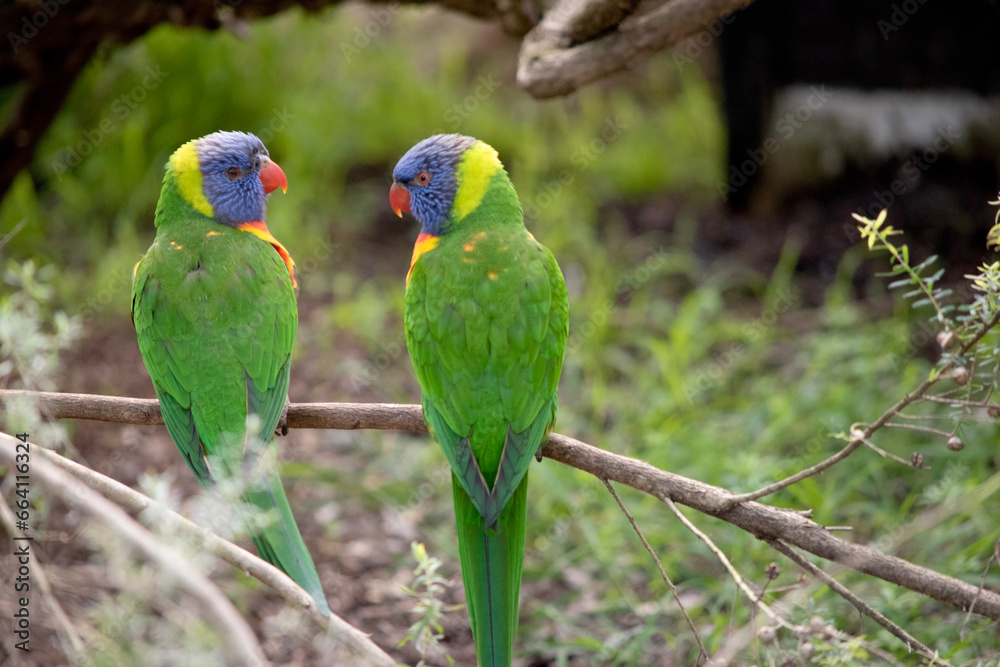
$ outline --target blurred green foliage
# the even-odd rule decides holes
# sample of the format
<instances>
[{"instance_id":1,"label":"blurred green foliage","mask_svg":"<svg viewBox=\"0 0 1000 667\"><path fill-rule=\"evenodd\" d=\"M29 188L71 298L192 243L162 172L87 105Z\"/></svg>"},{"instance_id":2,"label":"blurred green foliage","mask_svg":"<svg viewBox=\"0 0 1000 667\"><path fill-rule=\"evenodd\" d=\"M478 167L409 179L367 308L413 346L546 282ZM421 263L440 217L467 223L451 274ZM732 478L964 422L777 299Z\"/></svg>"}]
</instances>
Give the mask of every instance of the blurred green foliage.
<instances>
[{"instance_id":1,"label":"blurred green foliage","mask_svg":"<svg viewBox=\"0 0 1000 667\"><path fill-rule=\"evenodd\" d=\"M257 133L289 176L290 190L270 212L269 226L302 265L324 241L345 244L370 231L376 218L389 215L385 192L393 164L411 144L435 132L458 131L485 139L498 149L547 243L557 250L587 251L597 244L599 206L610 198L633 197L674 189L709 198L723 152L721 127L709 89L695 66L679 74L665 57L651 62L641 97L613 86L587 89L570 101L535 102L515 87L513 64L516 44L476 22L440 13L354 7L310 16L294 12L249 26L247 37L162 27L127 48L103 52L81 75L66 106L40 145L30 169L22 173L0 207L0 230L27 218L30 224L12 240L7 252L59 264L65 281L63 297L77 299L122 282L153 236L151 221L166 158L182 142L223 128ZM372 40L358 39L358 26L379 25L385 12L391 18ZM97 308L119 314L127 312L128 299L119 298ZM502 48L481 45L484 37Z\"/></svg>"},{"instance_id":2,"label":"blurred green foliage","mask_svg":"<svg viewBox=\"0 0 1000 667\"><path fill-rule=\"evenodd\" d=\"M180 143L222 128L257 132L289 176L290 190L273 200L268 223L303 269L299 352L327 370L336 391L317 400L416 400L401 333L402 288L416 225L398 221L388 209L387 190L393 162L413 143L437 131L461 131L496 146L523 200L531 229L560 259L572 295L570 348L561 385L559 432L737 492L749 491L817 462L844 445L833 436L857 421L872 420L927 375L934 329L904 303L881 309L852 300L851 275L866 252L852 249L818 309L807 307L794 274L798 247L790 241L769 276L706 261L694 251L696 213L716 202L714 184L723 172L723 132L713 91L698 67L677 68L667 54L566 100L535 102L514 85L515 44L491 27L436 11L351 7L309 16L295 12L250 25L244 38L162 27L133 45L105 52L86 70L26 171L0 205L0 232L29 221L1 252L15 259L60 267L52 283L66 312L85 315L85 324L127 323L130 269L153 238L152 216L165 160ZM546 461L532 468L521 649L564 665L574 655L586 664L651 665L663 654L691 665L698 649L650 558L599 481L582 473ZM768 499L798 509L811 508L818 523L854 526L853 538L976 584L996 538L997 426L970 421L963 427L964 451L949 452L939 437L909 430L880 435L880 445L905 459L920 451L928 466L915 470L862 449L847 462ZM410 437L386 432L326 436L362 460L361 472L290 461L285 472L367 512L421 510L420 539L458 575L446 464L437 447L415 447ZM621 494L678 588L712 652L752 619L751 610L711 552L658 501L623 488ZM848 570L840 581L958 665L996 654L995 629L974 616L958 642L965 615ZM787 614L801 624L817 616L906 662L906 648L826 589L814 585L788 595ZM773 551L741 531L688 511L750 580L762 586ZM639 231L622 209L667 195L683 206L672 230ZM860 664L863 645L816 635L817 664ZM797 641L779 631L777 644L756 648L776 665L798 652ZM798 574L784 560L776 587L795 586ZM406 550L397 555L400 571L411 567ZM738 664L751 664L755 650L745 648ZM995 568L986 583L1000 586ZM335 521L326 538L339 538Z\"/></svg>"}]
</instances>

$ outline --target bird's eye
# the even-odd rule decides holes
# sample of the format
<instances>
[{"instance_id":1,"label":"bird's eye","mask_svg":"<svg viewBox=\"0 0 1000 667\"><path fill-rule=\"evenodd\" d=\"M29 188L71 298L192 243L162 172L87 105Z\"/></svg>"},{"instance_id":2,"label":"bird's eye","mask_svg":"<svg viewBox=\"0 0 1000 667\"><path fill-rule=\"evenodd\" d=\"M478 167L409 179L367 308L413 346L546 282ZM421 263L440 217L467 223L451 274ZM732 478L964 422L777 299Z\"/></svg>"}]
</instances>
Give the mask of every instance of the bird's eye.
<instances>
[{"instance_id":1,"label":"bird's eye","mask_svg":"<svg viewBox=\"0 0 1000 667\"><path fill-rule=\"evenodd\" d=\"M240 173L240 169L234 166L227 168L225 174L230 180L234 180L239 177Z\"/></svg>"},{"instance_id":2,"label":"bird's eye","mask_svg":"<svg viewBox=\"0 0 1000 667\"><path fill-rule=\"evenodd\" d=\"M431 174L426 170L422 170L424 171L419 172L414 179L414 183L421 185L426 185L430 183L431 179Z\"/></svg>"}]
</instances>

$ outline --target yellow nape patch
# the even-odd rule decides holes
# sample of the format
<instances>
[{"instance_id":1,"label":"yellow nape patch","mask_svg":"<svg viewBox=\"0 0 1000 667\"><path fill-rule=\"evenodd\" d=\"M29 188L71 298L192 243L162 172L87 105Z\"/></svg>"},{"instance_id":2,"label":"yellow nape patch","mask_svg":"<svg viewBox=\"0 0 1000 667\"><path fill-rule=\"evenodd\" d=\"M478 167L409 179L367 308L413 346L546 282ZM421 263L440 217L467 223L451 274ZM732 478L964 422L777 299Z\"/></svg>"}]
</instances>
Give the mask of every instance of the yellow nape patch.
<instances>
[{"instance_id":1,"label":"yellow nape patch","mask_svg":"<svg viewBox=\"0 0 1000 667\"><path fill-rule=\"evenodd\" d=\"M175 249L183 249L184 246L181 244L177 244L177 242L175 241L171 241L169 245Z\"/></svg>"},{"instance_id":2,"label":"yellow nape patch","mask_svg":"<svg viewBox=\"0 0 1000 667\"><path fill-rule=\"evenodd\" d=\"M456 177L458 185L453 209L456 222L462 220L479 206L488 188L492 177L502 166L496 150L487 144L480 142L465 152L458 166Z\"/></svg>"},{"instance_id":3,"label":"yellow nape patch","mask_svg":"<svg viewBox=\"0 0 1000 667\"><path fill-rule=\"evenodd\" d=\"M169 169L173 172L176 183L183 198L199 212L208 217L214 217L214 211L204 194L199 160L195 147L197 139L188 142L175 151L169 161Z\"/></svg>"},{"instance_id":4,"label":"yellow nape patch","mask_svg":"<svg viewBox=\"0 0 1000 667\"><path fill-rule=\"evenodd\" d=\"M221 235L221 233L217 231L209 231L206 235L207 239L208 238Z\"/></svg>"},{"instance_id":5,"label":"yellow nape patch","mask_svg":"<svg viewBox=\"0 0 1000 667\"><path fill-rule=\"evenodd\" d=\"M494 281L498 279L498 274L494 271L491 270L487 272L487 275L490 280L494 280Z\"/></svg>"}]
</instances>

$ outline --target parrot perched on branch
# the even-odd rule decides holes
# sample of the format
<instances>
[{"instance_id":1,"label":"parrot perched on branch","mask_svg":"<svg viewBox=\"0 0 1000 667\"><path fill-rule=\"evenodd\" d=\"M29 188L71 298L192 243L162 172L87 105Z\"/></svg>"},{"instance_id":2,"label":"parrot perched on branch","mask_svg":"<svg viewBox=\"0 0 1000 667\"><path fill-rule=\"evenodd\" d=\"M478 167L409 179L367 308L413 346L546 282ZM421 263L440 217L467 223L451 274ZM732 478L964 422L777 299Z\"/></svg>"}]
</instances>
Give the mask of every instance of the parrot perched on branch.
<instances>
[{"instance_id":1,"label":"parrot perched on branch","mask_svg":"<svg viewBox=\"0 0 1000 667\"><path fill-rule=\"evenodd\" d=\"M524 553L528 466L545 443L556 418L557 388L568 340L568 301L564 278L552 254L526 230L518 197L493 147L470 137L453 134L433 136L413 146L395 165L389 201L396 215L409 211L422 226L412 256L405 297L405 337L420 388L425 419L450 464L463 581L478 660L481 667L510 667L518 619L518 604Z\"/></svg>"},{"instance_id":2,"label":"parrot perched on branch","mask_svg":"<svg viewBox=\"0 0 1000 667\"><path fill-rule=\"evenodd\" d=\"M297 329L296 281L294 263L285 248L269 232L264 220L268 195L279 187L287 189L286 177L257 136L239 132L217 132L182 145L169 159L155 215L156 237L145 256L135 266L132 289L132 314L141 353L157 394L165 424L180 453L202 486L209 489L222 480L232 480L241 485L242 505L237 508L261 557L284 571L311 595L324 615L330 613L316 569L295 522L278 473L272 438L286 405L292 349ZM248 434L249 414L258 416Z\"/></svg>"}]
</instances>

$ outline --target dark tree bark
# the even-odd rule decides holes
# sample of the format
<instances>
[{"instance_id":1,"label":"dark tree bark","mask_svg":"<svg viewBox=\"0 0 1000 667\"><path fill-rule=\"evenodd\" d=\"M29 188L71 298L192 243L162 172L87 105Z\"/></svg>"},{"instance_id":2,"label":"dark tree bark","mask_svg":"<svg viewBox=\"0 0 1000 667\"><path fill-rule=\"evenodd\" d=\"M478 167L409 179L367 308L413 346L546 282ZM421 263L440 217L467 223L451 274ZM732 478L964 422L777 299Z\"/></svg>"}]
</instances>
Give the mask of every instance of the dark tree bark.
<instances>
[{"instance_id":1,"label":"dark tree bark","mask_svg":"<svg viewBox=\"0 0 1000 667\"><path fill-rule=\"evenodd\" d=\"M216 30L234 20L251 20L269 16L296 6L313 12L338 3L342 0L230 0L226 2L162 2L155 0L92 2L60 0L36 0L32 2L14 2L0 7L0 32L7 44L0 49L0 89L17 89L15 100L0 132L0 199L6 193L17 174L29 164L37 144L62 106L79 73L101 44L123 45L135 40L159 24L167 22L180 26ZM480 18L498 21L509 32L519 36L532 26L519 4L502 1L439 0L436 4Z\"/></svg>"},{"instance_id":2,"label":"dark tree bark","mask_svg":"<svg viewBox=\"0 0 1000 667\"><path fill-rule=\"evenodd\" d=\"M113 0L89 3L84 0L32 0L25 2L10 2L0 6L0 33L9 44L0 49L0 91L18 89L0 135L0 199L6 193L16 175L29 164L37 144L63 104L78 74L101 44L124 45L166 21L179 26L215 30L233 23L266 17L296 6L311 12L339 3L343 0L230 0L206 1ZM705 22L747 4L752 0L660 0L640 4L637 0L557 0L544 14L541 0L402 0L407 4L434 4L484 20L496 21L510 36L525 38L519 62L518 82L536 98L565 95L583 85L636 64L653 53L703 28Z\"/></svg>"}]
</instances>

